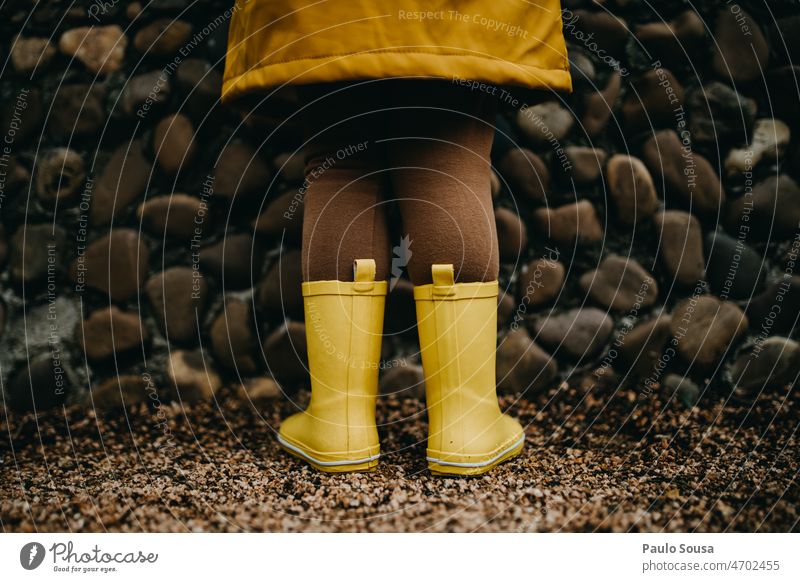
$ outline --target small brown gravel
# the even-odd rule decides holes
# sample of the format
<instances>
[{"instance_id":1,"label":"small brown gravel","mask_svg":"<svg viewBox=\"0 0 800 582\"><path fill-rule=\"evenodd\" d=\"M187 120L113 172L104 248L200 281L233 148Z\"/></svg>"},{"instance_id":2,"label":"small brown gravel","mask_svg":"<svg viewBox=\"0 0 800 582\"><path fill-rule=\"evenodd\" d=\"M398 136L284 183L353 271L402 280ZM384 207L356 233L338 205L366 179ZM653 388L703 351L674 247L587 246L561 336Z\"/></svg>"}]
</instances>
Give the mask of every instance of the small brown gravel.
<instances>
[{"instance_id":1,"label":"small brown gravel","mask_svg":"<svg viewBox=\"0 0 800 582\"><path fill-rule=\"evenodd\" d=\"M331 476L316 472L278 450L273 431L279 420L294 409L290 403L275 405L263 416L229 392L220 394L221 405L199 403L184 411L175 404L162 406L169 420L164 426L150 404L114 417L72 407L34 416L1 416L3 466L0 475L0 519L3 531L503 531L797 531L799 518L797 397L790 393L763 395L754 402L733 402L707 393L692 411L658 393L643 396L584 380L578 386L553 389L531 401L506 396L502 402L527 425L527 444L522 457L483 477L456 479L431 477L424 464L424 408L418 400L382 397L379 409L384 456L377 473Z\"/></svg>"}]
</instances>

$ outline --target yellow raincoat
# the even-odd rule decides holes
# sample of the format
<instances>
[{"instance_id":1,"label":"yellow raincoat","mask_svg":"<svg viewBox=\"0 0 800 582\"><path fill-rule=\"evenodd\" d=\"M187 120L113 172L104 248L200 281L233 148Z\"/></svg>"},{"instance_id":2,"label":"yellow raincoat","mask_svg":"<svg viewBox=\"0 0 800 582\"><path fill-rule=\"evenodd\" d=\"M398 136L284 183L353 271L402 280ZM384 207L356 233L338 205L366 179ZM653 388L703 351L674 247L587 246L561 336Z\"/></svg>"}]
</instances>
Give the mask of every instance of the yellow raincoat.
<instances>
[{"instance_id":1,"label":"yellow raincoat","mask_svg":"<svg viewBox=\"0 0 800 582\"><path fill-rule=\"evenodd\" d=\"M558 0L236 0L231 19L223 87L223 102L249 93L290 84L303 84L394 77L424 77L471 80L503 85L572 90Z\"/></svg>"}]
</instances>

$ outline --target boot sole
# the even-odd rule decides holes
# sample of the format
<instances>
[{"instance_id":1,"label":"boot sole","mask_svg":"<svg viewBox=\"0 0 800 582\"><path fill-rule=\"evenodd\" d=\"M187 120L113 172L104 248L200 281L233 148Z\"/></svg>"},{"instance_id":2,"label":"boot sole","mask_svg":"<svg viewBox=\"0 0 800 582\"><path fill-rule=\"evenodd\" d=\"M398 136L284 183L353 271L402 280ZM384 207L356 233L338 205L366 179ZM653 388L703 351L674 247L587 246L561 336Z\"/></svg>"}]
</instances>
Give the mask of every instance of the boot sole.
<instances>
[{"instance_id":1,"label":"boot sole","mask_svg":"<svg viewBox=\"0 0 800 582\"><path fill-rule=\"evenodd\" d=\"M370 472L375 470L378 464L380 453L372 456L359 459L349 460L325 461L320 460L310 455L299 447L288 442L279 435L277 439L280 445L286 452L299 459L304 461L319 471L331 473L360 472Z\"/></svg>"},{"instance_id":2,"label":"boot sole","mask_svg":"<svg viewBox=\"0 0 800 582\"><path fill-rule=\"evenodd\" d=\"M446 461L430 456L426 457L428 463L428 467L432 474L438 476L452 476L479 475L487 472L493 469L498 465L519 455L524 445L524 433L519 439L493 457L485 461L468 463L466 462L456 462Z\"/></svg>"}]
</instances>

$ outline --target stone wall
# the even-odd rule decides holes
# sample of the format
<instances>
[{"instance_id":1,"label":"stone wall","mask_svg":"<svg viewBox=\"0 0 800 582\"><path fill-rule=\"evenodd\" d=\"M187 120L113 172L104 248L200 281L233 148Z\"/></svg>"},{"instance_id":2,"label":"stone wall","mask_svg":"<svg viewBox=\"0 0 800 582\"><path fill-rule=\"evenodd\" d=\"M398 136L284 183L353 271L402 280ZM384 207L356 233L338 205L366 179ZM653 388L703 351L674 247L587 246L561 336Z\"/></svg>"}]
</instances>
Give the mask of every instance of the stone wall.
<instances>
[{"instance_id":1,"label":"stone wall","mask_svg":"<svg viewBox=\"0 0 800 582\"><path fill-rule=\"evenodd\" d=\"M232 110L218 103L230 2L37 2L18 0L2 4L0 104L0 260L2 275L0 370L4 400L9 410L42 409L66 402L107 409L126 403L237 397L268 400L307 386L299 261L303 180L301 131L289 118L297 103L293 89L284 89L253 111ZM590 389L598 381L617 383L637 397L668 390L689 406L716 396L745 398L760 390L781 390L793 384L800 368L796 323L800 298L797 256L800 245L800 151L790 139L800 120L798 73L800 19L796 2L697 2L657 3L658 14L640 0L597 2L566 0L562 14L576 91L566 97L487 87L502 101L493 153L493 189L502 260L497 381L503 391L530 394L569 380ZM411 284L401 277L388 300L381 388L421 394ZM403 234L395 220L392 236L401 250Z\"/></svg>"}]
</instances>

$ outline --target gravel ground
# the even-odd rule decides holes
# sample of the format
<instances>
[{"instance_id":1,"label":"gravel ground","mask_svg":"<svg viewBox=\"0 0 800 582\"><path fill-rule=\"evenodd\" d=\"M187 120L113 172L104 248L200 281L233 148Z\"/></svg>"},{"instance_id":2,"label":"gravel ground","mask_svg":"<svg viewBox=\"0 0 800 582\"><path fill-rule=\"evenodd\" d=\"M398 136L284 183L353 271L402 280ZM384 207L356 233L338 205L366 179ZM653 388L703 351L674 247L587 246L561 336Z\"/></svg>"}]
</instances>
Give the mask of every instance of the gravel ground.
<instances>
[{"instance_id":1,"label":"gravel ground","mask_svg":"<svg viewBox=\"0 0 800 582\"><path fill-rule=\"evenodd\" d=\"M629 391L581 386L556 388L532 401L504 397L503 402L527 424L527 444L523 456L484 477L448 480L429 476L424 465L424 409L419 400L382 397L379 411L385 455L377 473L339 476L320 475L278 450L272 428L293 408L288 404L265 406L271 413L263 417L232 394L223 394L221 407L199 404L182 411L176 403L162 407L170 421L161 425L153 407L131 410L125 415L97 415L72 407L45 415L3 418L3 465L0 483L0 517L3 531L723 531L798 531L800 492L798 486L797 397L791 393L763 395L754 402L727 402L719 395L705 396L694 410L656 394L642 398Z\"/></svg>"}]
</instances>

